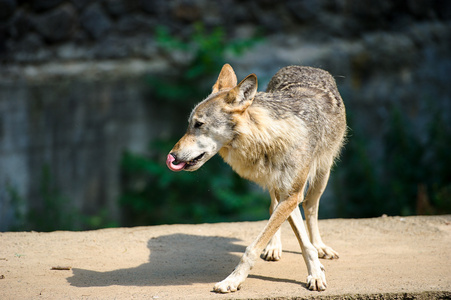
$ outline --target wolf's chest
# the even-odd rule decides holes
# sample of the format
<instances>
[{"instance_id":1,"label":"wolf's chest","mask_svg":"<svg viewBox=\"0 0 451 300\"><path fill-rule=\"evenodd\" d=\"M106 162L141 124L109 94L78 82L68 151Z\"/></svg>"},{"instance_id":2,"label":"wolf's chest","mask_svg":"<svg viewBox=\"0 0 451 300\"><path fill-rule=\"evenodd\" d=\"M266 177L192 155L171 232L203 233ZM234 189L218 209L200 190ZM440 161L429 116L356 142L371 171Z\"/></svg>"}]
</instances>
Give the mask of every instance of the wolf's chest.
<instances>
[{"instance_id":1,"label":"wolf's chest","mask_svg":"<svg viewBox=\"0 0 451 300\"><path fill-rule=\"evenodd\" d=\"M258 184L265 188L274 185L276 178L280 178L286 172L288 168L282 153L275 154L262 151L256 147L247 151L243 149L236 149L224 148L219 152L224 161L229 164L236 173L242 177Z\"/></svg>"}]
</instances>

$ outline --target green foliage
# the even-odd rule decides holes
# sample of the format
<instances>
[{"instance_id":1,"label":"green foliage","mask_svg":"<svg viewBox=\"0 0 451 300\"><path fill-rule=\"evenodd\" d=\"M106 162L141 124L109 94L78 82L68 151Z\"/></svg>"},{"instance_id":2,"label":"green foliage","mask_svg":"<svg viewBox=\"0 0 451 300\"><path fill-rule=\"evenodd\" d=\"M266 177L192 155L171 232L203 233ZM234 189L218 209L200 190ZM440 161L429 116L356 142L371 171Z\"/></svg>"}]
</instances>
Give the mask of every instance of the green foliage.
<instances>
[{"instance_id":1,"label":"green foliage","mask_svg":"<svg viewBox=\"0 0 451 300\"><path fill-rule=\"evenodd\" d=\"M268 217L268 196L263 194L246 181L240 178L218 157L214 157L196 172L171 172L165 164L166 155L176 142L176 138L167 140L152 141L150 149L151 155L147 157L129 152L124 153L121 165L122 169L123 189L120 202L125 211L124 221L126 225L143 225L169 223L192 223L249 220L258 220ZM185 40L175 37L165 27L159 27L156 31L156 39L162 51L170 57L175 56L187 58L182 61L172 60L176 72L163 76L152 76L147 78L155 101L170 106L177 107L177 111L186 111L208 94L228 54L238 55L260 40L256 38L245 40L229 40L221 27L208 31L201 25L197 23L192 34Z\"/></svg>"},{"instance_id":2,"label":"green foliage","mask_svg":"<svg viewBox=\"0 0 451 300\"><path fill-rule=\"evenodd\" d=\"M42 198L43 207L37 207L30 209L27 216L28 224L33 230L40 231L65 230L74 229L76 221L74 212L74 208L69 207L69 201L61 193L57 187L50 173L50 169L47 165L42 168L42 175L40 185L40 194Z\"/></svg>"},{"instance_id":3,"label":"green foliage","mask_svg":"<svg viewBox=\"0 0 451 300\"><path fill-rule=\"evenodd\" d=\"M335 187L338 193L340 217L372 217L384 214L393 215L436 214L451 213L451 156L448 149L451 144L451 128L444 122L442 114L438 111L432 111L430 121L424 136L415 131L414 123L397 108L393 108L389 120L389 129L385 136L383 143L384 149L380 159L376 159L370 152L369 142L357 128L353 130L341 162L337 171L339 179ZM352 129L353 120L350 114L349 123Z\"/></svg>"},{"instance_id":4,"label":"green foliage","mask_svg":"<svg viewBox=\"0 0 451 300\"><path fill-rule=\"evenodd\" d=\"M227 37L224 30L218 27L208 32L203 25L199 23L194 26L194 32L185 40L171 35L168 29L164 27L158 27L156 30L156 40L161 51L168 56L176 72L160 76L148 76L148 82L153 90L154 95L158 100L172 103L187 107L192 107L193 103L197 102L208 93L208 89L210 88L223 64L226 63L226 55L240 55L262 39L258 37L244 40L240 39L231 40ZM182 57L183 59L174 59L174 57Z\"/></svg>"},{"instance_id":5,"label":"green foliage","mask_svg":"<svg viewBox=\"0 0 451 300\"><path fill-rule=\"evenodd\" d=\"M165 156L169 149L174 145L176 141L156 141L151 144L151 150L155 153L149 157L126 152L122 159L123 191L120 201L125 210L125 225L130 226L155 224L216 222L231 221L258 220L268 217L268 196L252 186L233 172L219 157L214 157L199 170L195 172L170 172L165 164Z\"/></svg>"},{"instance_id":6,"label":"green foliage","mask_svg":"<svg viewBox=\"0 0 451 300\"><path fill-rule=\"evenodd\" d=\"M42 169L42 173L40 181L40 188L39 195L42 200L39 207L30 207L26 213L22 209L25 202L14 187L8 187L9 196L12 200L11 202L15 211L15 216L16 224L10 229L13 231L30 231L28 230L41 231L70 230L88 230L109 227L118 227L117 223L111 221L106 211L101 211L98 215L91 216L84 214L78 209L73 206L68 198L64 196L57 186L52 176L48 165L44 165Z\"/></svg>"},{"instance_id":7,"label":"green foliage","mask_svg":"<svg viewBox=\"0 0 451 300\"><path fill-rule=\"evenodd\" d=\"M348 133L348 140L340 160L339 165L334 171L334 175L338 177L334 187L337 197L337 215L341 217L369 217L375 215L381 215L383 211L378 203L383 196L382 191L379 186L376 164L378 163L371 159L370 150L367 139L365 140L362 133L358 131L358 127L352 126L353 122L353 115L348 110L348 123L352 129Z\"/></svg>"},{"instance_id":8,"label":"green foliage","mask_svg":"<svg viewBox=\"0 0 451 300\"><path fill-rule=\"evenodd\" d=\"M6 185L6 190L8 197L6 197L10 199L10 204L12 209L13 219L12 230L19 230L23 228L25 228L26 215L25 210L25 202L23 198L18 191L14 186L8 183Z\"/></svg>"}]
</instances>

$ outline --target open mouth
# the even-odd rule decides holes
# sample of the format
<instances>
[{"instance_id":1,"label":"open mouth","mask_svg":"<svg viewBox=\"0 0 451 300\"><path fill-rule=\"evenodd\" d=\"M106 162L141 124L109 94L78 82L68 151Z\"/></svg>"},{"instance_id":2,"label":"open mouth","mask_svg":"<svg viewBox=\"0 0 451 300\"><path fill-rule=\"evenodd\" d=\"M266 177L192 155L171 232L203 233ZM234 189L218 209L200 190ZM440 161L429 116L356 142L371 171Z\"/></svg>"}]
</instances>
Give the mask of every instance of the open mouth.
<instances>
[{"instance_id":1,"label":"open mouth","mask_svg":"<svg viewBox=\"0 0 451 300\"><path fill-rule=\"evenodd\" d=\"M193 166L201 159L202 159L205 154L205 152L201 154L193 159L193 160L186 162L186 166L185 168L189 166Z\"/></svg>"},{"instance_id":2,"label":"open mouth","mask_svg":"<svg viewBox=\"0 0 451 300\"><path fill-rule=\"evenodd\" d=\"M205 154L205 152L189 161L186 161L178 160L176 156L173 154L168 154L166 163L169 169L173 171L180 171L186 169L188 169L193 166L197 164L200 159L202 159Z\"/></svg>"}]
</instances>

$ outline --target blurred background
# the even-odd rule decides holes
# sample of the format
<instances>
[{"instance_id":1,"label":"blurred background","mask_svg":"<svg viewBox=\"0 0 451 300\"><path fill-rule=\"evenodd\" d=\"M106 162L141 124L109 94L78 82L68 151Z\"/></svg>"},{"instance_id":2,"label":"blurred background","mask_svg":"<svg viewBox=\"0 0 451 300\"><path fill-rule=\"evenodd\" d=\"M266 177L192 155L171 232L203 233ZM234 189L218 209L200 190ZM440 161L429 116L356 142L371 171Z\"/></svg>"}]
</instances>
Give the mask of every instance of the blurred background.
<instances>
[{"instance_id":1,"label":"blurred background","mask_svg":"<svg viewBox=\"0 0 451 300\"><path fill-rule=\"evenodd\" d=\"M189 113L194 105L208 95L224 62L233 66L240 80L250 73L256 73L259 79L259 90L263 91L272 75L285 65L298 64L326 69L334 76L347 108L349 131L348 142L332 173L330 182L321 202L320 218L356 218L389 215L438 214L451 213L451 0L384 0L376 1L330 0L230 0L218 1L196 0L0 0L0 231L17 230L49 231L94 229L103 227L255 220L268 218L269 195L258 187L241 179L219 158L214 158L195 173L172 173L165 165L165 156L185 130Z\"/></svg>"}]
</instances>

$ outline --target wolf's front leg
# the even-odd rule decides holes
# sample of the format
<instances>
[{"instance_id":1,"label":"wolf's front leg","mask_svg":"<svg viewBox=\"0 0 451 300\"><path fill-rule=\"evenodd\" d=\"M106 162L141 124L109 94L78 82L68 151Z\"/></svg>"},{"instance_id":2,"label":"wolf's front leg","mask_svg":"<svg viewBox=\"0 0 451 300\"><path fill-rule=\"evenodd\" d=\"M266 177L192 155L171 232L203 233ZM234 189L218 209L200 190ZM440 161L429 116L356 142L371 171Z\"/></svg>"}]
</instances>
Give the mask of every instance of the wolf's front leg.
<instances>
[{"instance_id":1,"label":"wolf's front leg","mask_svg":"<svg viewBox=\"0 0 451 300\"><path fill-rule=\"evenodd\" d=\"M268 222L263 230L251 245L247 248L238 265L232 273L225 279L214 286L214 291L222 293L234 292L239 289L241 285L247 277L250 271L263 249L268 243L271 238L278 230L290 214L298 205L297 197L293 197L279 203L279 204L271 216Z\"/></svg>"},{"instance_id":2,"label":"wolf's front leg","mask_svg":"<svg viewBox=\"0 0 451 300\"><path fill-rule=\"evenodd\" d=\"M222 281L217 283L214 287L214 291L217 292L224 293L233 292L237 291L240 287L242 283L247 277L257 258L255 242L253 244L246 248L246 250L240 261L240 262L233 272L225 279Z\"/></svg>"}]
</instances>

